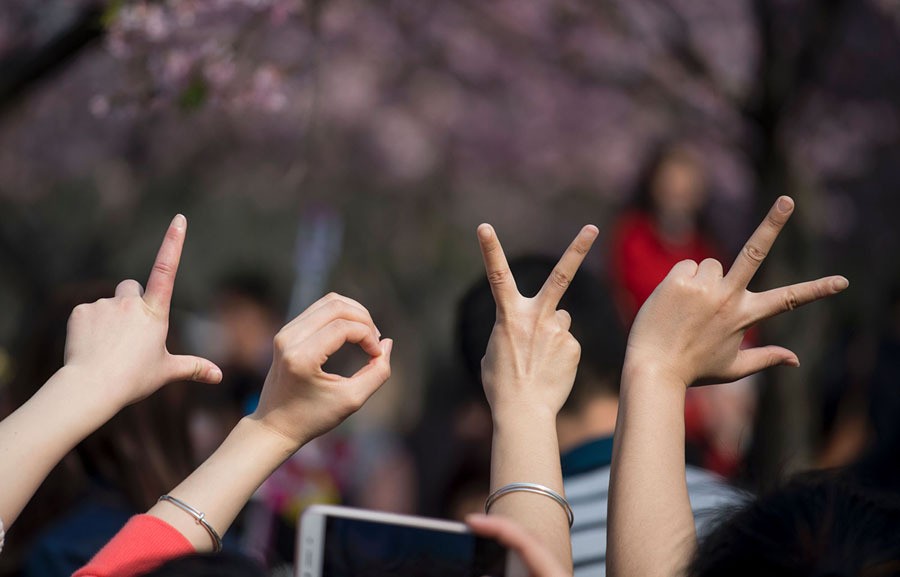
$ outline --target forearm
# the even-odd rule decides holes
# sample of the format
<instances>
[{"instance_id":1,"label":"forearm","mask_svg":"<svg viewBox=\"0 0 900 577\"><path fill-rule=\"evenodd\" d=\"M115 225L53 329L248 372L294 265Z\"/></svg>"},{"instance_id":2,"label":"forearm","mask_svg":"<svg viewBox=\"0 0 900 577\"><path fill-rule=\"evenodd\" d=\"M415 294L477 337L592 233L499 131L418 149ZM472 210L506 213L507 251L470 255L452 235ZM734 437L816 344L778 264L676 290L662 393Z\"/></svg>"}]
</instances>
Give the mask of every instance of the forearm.
<instances>
[{"instance_id":1,"label":"forearm","mask_svg":"<svg viewBox=\"0 0 900 577\"><path fill-rule=\"evenodd\" d=\"M212 456L168 494L204 513L206 521L221 535L225 533L241 510L265 479L299 448L295 443L269 430L251 417L244 417ZM169 502L159 502L148 513L167 522L188 538L198 551L208 551L212 549L213 543L206 531L189 515Z\"/></svg>"},{"instance_id":2,"label":"forearm","mask_svg":"<svg viewBox=\"0 0 900 577\"><path fill-rule=\"evenodd\" d=\"M564 496L556 427L555 416L549 413L541 415L516 415L512 418L506 419L495 417L492 453L491 492L511 483L524 482L541 484ZM567 570L571 570L572 562L568 518L564 509L555 501L547 497L531 493L515 492L501 497L493 505L490 512L509 518L539 538Z\"/></svg>"},{"instance_id":3,"label":"forearm","mask_svg":"<svg viewBox=\"0 0 900 577\"><path fill-rule=\"evenodd\" d=\"M0 423L0 511L0 517L7 529L11 526L49 473L76 445L111 418L115 413L108 399L98 399L89 377L70 368L64 367L54 374L34 396L12 414Z\"/></svg>"},{"instance_id":4,"label":"forearm","mask_svg":"<svg viewBox=\"0 0 900 577\"><path fill-rule=\"evenodd\" d=\"M611 577L673 577L685 568L695 547L696 536L685 478L684 429L684 409L685 385L670 378L661 372L652 372L639 367L629 367L626 361L622 382L611 473L608 518L607 568Z\"/></svg>"}]
</instances>

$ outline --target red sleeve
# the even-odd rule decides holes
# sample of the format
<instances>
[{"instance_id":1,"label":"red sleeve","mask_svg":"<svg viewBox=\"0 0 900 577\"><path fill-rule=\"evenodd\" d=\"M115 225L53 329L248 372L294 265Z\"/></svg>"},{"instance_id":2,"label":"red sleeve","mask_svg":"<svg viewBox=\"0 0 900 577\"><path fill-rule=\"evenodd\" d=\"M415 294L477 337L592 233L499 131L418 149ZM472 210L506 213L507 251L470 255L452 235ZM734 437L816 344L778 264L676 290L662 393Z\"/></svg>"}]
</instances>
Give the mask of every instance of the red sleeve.
<instances>
[{"instance_id":1,"label":"red sleeve","mask_svg":"<svg viewBox=\"0 0 900 577\"><path fill-rule=\"evenodd\" d=\"M72 577L130 577L150 571L169 559L195 552L194 548L188 539L169 524L154 516L145 514L132 517L124 526L94 557L86 566L74 573Z\"/></svg>"}]
</instances>

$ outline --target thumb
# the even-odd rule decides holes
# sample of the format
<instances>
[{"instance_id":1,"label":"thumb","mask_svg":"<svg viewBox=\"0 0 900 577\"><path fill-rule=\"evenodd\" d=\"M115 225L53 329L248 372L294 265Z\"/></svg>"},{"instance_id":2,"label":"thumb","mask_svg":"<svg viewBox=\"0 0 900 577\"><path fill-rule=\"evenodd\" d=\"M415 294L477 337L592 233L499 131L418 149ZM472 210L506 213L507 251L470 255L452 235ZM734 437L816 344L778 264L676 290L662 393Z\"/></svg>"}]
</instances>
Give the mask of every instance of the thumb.
<instances>
[{"instance_id":1,"label":"thumb","mask_svg":"<svg viewBox=\"0 0 900 577\"><path fill-rule=\"evenodd\" d=\"M348 379L365 397L366 399L377 391L383 383L387 381L391 374L391 369L390 362L393 345L393 339L384 339L379 343L381 348L382 352L379 356L371 358L369 363L358 371Z\"/></svg>"},{"instance_id":2,"label":"thumb","mask_svg":"<svg viewBox=\"0 0 900 577\"><path fill-rule=\"evenodd\" d=\"M187 355L174 355L170 357L170 380L174 381L185 380L213 384L221 382L223 375L221 369L209 360L199 357Z\"/></svg>"},{"instance_id":3,"label":"thumb","mask_svg":"<svg viewBox=\"0 0 900 577\"><path fill-rule=\"evenodd\" d=\"M788 349L777 346L764 346L739 351L737 358L734 365L735 380L745 377L770 367L782 365L800 367L799 359L796 354Z\"/></svg>"}]
</instances>

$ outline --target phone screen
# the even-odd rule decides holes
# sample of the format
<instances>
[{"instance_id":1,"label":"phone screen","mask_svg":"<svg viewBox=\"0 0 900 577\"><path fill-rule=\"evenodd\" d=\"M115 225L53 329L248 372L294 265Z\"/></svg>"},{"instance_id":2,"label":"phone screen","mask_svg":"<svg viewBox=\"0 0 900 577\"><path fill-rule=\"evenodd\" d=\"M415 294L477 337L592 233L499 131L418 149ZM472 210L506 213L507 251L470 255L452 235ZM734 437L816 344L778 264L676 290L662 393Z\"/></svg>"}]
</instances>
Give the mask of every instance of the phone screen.
<instances>
[{"instance_id":1,"label":"phone screen","mask_svg":"<svg viewBox=\"0 0 900 577\"><path fill-rule=\"evenodd\" d=\"M322 572L323 577L501 577L505 576L507 551L500 543L470 534L460 534L430 529L339 517L327 517L325 525L325 541Z\"/></svg>"}]
</instances>

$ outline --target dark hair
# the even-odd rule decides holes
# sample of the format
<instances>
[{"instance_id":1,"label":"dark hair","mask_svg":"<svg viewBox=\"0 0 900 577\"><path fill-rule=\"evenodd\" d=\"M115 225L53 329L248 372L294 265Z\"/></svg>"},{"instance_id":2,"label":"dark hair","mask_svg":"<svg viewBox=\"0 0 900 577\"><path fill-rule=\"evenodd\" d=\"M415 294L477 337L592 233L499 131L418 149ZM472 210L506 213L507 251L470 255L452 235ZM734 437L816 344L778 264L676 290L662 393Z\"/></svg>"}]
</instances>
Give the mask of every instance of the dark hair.
<instances>
[{"instance_id":1,"label":"dark hair","mask_svg":"<svg viewBox=\"0 0 900 577\"><path fill-rule=\"evenodd\" d=\"M280 313L283 308L281 295L277 294L269 277L263 273L252 270L236 270L223 276L216 282L216 292L220 298L236 297L253 303L276 314Z\"/></svg>"},{"instance_id":2,"label":"dark hair","mask_svg":"<svg viewBox=\"0 0 900 577\"><path fill-rule=\"evenodd\" d=\"M571 332L581 345L582 353L575 384L564 409L580 408L591 398L601 394L615 395L618 391L618 375L624 355L625 340L621 324L608 289L587 270L580 270L572 281L560 304L560 308L567 310L572 318ZM488 281L483 276L461 299L458 309L458 341L465 364L474 383L480 383L480 364L485 352L495 320L495 305ZM511 270L521 294L532 296L538 292L556 264L556 260L547 257L531 255L510 261Z\"/></svg>"},{"instance_id":3,"label":"dark hair","mask_svg":"<svg viewBox=\"0 0 900 577\"><path fill-rule=\"evenodd\" d=\"M204 553L188 555L170 560L152 571L142 574L142 577L266 577L266 572L260 564L244 556L231 553Z\"/></svg>"},{"instance_id":4,"label":"dark hair","mask_svg":"<svg viewBox=\"0 0 900 577\"><path fill-rule=\"evenodd\" d=\"M900 576L900 500L897 495L866 488L853 482L843 474L826 472L800 476L781 489L748 505L725 520L700 543L688 573L691 577L727 576L813 577Z\"/></svg>"}]
</instances>

